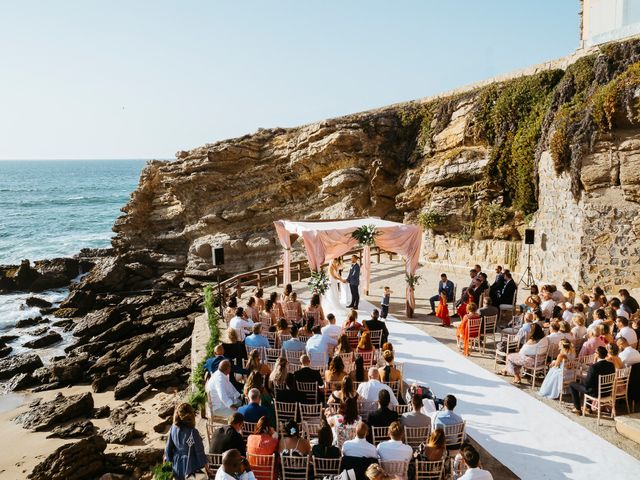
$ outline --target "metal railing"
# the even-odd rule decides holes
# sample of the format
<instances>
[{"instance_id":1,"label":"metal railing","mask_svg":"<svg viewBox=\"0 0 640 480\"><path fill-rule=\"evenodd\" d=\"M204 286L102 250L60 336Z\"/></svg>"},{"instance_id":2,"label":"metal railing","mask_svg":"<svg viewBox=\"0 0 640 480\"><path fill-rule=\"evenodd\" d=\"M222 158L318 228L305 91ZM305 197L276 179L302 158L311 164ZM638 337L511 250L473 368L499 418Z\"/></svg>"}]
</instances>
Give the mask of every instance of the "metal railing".
<instances>
[{"instance_id":1,"label":"metal railing","mask_svg":"<svg viewBox=\"0 0 640 480\"><path fill-rule=\"evenodd\" d=\"M220 282L220 287L223 298L226 299L233 295L240 299L244 288L245 289L249 287L262 288L282 285L284 270L284 264L280 263L275 265L269 266L243 273L237 274ZM297 278L298 283L309 276L311 272L307 260L291 261L290 268L292 281ZM380 259L382 255L387 254L390 260L397 254L383 250L376 246L370 247L372 262L374 257L376 258L376 263L380 263ZM363 248L359 248L349 251L341 256L341 260L348 258L355 254L361 257Z\"/></svg>"}]
</instances>

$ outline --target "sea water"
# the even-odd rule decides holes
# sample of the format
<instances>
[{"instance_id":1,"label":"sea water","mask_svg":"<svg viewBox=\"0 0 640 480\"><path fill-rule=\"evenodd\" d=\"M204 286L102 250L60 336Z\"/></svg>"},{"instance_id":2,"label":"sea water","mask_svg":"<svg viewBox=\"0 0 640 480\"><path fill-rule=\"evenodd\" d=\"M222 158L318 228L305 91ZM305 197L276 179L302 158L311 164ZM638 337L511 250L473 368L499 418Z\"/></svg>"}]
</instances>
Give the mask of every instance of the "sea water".
<instances>
[{"instance_id":1,"label":"sea water","mask_svg":"<svg viewBox=\"0 0 640 480\"><path fill-rule=\"evenodd\" d=\"M85 247L97 248L110 247L113 223L137 186L145 160L29 160L25 161L0 161L0 264L19 264L21 259L33 260L72 256ZM0 295L0 335L15 333L12 328L17 320L36 316L40 310L26 308L24 301L29 294L14 294ZM37 295L55 303L60 301L68 294L64 288ZM20 329L20 339L10 343L16 354L21 351L20 345L31 338L27 330ZM54 347L50 354L57 353Z\"/></svg>"}]
</instances>

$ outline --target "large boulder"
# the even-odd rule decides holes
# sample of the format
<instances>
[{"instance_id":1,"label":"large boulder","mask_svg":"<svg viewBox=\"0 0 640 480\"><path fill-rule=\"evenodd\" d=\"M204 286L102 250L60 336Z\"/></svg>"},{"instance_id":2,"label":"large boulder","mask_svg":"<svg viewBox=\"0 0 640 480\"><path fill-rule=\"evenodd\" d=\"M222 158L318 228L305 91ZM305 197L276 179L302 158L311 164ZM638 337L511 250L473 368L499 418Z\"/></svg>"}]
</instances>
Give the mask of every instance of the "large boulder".
<instances>
[{"instance_id":1,"label":"large boulder","mask_svg":"<svg viewBox=\"0 0 640 480\"><path fill-rule=\"evenodd\" d=\"M10 357L0 360L0 380L7 379L21 373L32 373L34 370L43 366L42 361L39 356L33 353L27 353Z\"/></svg>"},{"instance_id":2,"label":"large boulder","mask_svg":"<svg viewBox=\"0 0 640 480\"><path fill-rule=\"evenodd\" d=\"M85 420L83 421L77 421L64 426L59 426L53 429L52 433L47 436L47 438L77 438L86 437L95 433L95 427L90 420Z\"/></svg>"},{"instance_id":3,"label":"large boulder","mask_svg":"<svg viewBox=\"0 0 640 480\"><path fill-rule=\"evenodd\" d=\"M51 377L52 380L65 385L73 384L83 380L89 361L89 355L86 353L82 353L75 356L70 356L52 363L49 368Z\"/></svg>"},{"instance_id":4,"label":"large boulder","mask_svg":"<svg viewBox=\"0 0 640 480\"><path fill-rule=\"evenodd\" d=\"M125 266L124 260L121 257L113 256L111 257L97 258L94 266L89 274L85 277L77 288L80 290L90 290L97 293L102 292L114 292L122 290L127 281L127 277L129 273Z\"/></svg>"},{"instance_id":5,"label":"large boulder","mask_svg":"<svg viewBox=\"0 0 640 480\"><path fill-rule=\"evenodd\" d=\"M46 335L24 343L22 347L36 349L40 348L44 348L54 344L62 340L62 336L58 332L54 331L49 331Z\"/></svg>"},{"instance_id":6,"label":"large boulder","mask_svg":"<svg viewBox=\"0 0 640 480\"><path fill-rule=\"evenodd\" d=\"M118 382L114 389L114 398L117 400L129 398L137 393L146 385L142 375L137 374L135 375L131 375L123 379Z\"/></svg>"},{"instance_id":7,"label":"large boulder","mask_svg":"<svg viewBox=\"0 0 640 480\"><path fill-rule=\"evenodd\" d=\"M149 318L151 322L173 318L185 317L186 316L193 311L193 299L186 297L174 297L164 298L161 303L149 306L143 309L140 314L140 318Z\"/></svg>"},{"instance_id":8,"label":"large boulder","mask_svg":"<svg viewBox=\"0 0 640 480\"><path fill-rule=\"evenodd\" d=\"M20 266L16 272L14 278L15 285L16 289L25 291L29 291L34 281L40 277L40 274L35 269L31 267L29 260L22 260Z\"/></svg>"},{"instance_id":9,"label":"large boulder","mask_svg":"<svg viewBox=\"0 0 640 480\"><path fill-rule=\"evenodd\" d=\"M43 317L39 316L37 317L32 317L24 319L18 320L15 325L16 328L24 328L29 327L43 323L48 323L51 321L47 319L43 319Z\"/></svg>"},{"instance_id":10,"label":"large boulder","mask_svg":"<svg viewBox=\"0 0 640 480\"><path fill-rule=\"evenodd\" d=\"M137 438L141 438L145 435L143 432L136 430L134 425L130 423L121 423L111 428L101 431L100 433L107 443L116 444L126 444Z\"/></svg>"},{"instance_id":11,"label":"large boulder","mask_svg":"<svg viewBox=\"0 0 640 480\"><path fill-rule=\"evenodd\" d=\"M29 307L44 308L48 308L52 306L52 303L42 298L34 296L30 296L32 297L28 297L25 301L25 304Z\"/></svg>"},{"instance_id":12,"label":"large boulder","mask_svg":"<svg viewBox=\"0 0 640 480\"><path fill-rule=\"evenodd\" d=\"M115 307L107 307L100 310L91 312L84 317L73 329L73 335L78 337L87 336L94 336L108 329L118 323L122 318L122 313Z\"/></svg>"},{"instance_id":13,"label":"large boulder","mask_svg":"<svg viewBox=\"0 0 640 480\"><path fill-rule=\"evenodd\" d=\"M92 393L85 393L66 397L60 393L52 401L40 403L37 408L33 408L23 413L16 417L15 421L20 424L26 429L37 431L47 430L59 424L82 417L87 418L92 418L94 405Z\"/></svg>"},{"instance_id":14,"label":"large boulder","mask_svg":"<svg viewBox=\"0 0 640 480\"><path fill-rule=\"evenodd\" d=\"M65 300L60 304L60 308L71 308L76 309L80 311L87 311L93 307L96 299L95 295L90 292L82 290L73 290Z\"/></svg>"},{"instance_id":15,"label":"large boulder","mask_svg":"<svg viewBox=\"0 0 640 480\"><path fill-rule=\"evenodd\" d=\"M163 455L163 450L156 448L143 448L139 449L123 451L105 454L106 466L106 471L128 475L132 478L141 478L144 473L148 471L157 464L162 463Z\"/></svg>"},{"instance_id":16,"label":"large boulder","mask_svg":"<svg viewBox=\"0 0 640 480\"><path fill-rule=\"evenodd\" d=\"M172 364L161 366L149 371L145 372L143 376L146 383L155 387L160 388L179 385L181 382L181 376L185 370L179 363L173 363Z\"/></svg>"},{"instance_id":17,"label":"large boulder","mask_svg":"<svg viewBox=\"0 0 640 480\"><path fill-rule=\"evenodd\" d=\"M66 444L60 447L43 461L37 465L27 477L32 480L83 480L95 478L102 474L105 469L105 458L103 454L107 444L102 437L95 435L75 443Z\"/></svg>"}]
</instances>

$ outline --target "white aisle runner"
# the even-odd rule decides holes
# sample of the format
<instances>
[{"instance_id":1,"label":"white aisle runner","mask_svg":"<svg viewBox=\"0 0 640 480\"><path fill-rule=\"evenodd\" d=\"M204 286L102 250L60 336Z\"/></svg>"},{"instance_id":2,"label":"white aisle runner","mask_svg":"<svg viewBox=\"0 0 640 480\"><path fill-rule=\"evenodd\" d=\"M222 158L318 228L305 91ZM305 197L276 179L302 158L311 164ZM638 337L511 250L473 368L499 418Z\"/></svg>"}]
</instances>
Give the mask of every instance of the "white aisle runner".
<instances>
[{"instance_id":1,"label":"white aisle runner","mask_svg":"<svg viewBox=\"0 0 640 480\"><path fill-rule=\"evenodd\" d=\"M458 400L456 411L466 420L468 433L494 457L522 479L627 479L636 478L640 469L640 461L634 458L600 437L496 375L475 364L417 328L389 316L387 322L396 360L404 363L405 382L428 385L439 398L452 393ZM359 319L366 319L374 307L371 303L360 300Z\"/></svg>"}]
</instances>

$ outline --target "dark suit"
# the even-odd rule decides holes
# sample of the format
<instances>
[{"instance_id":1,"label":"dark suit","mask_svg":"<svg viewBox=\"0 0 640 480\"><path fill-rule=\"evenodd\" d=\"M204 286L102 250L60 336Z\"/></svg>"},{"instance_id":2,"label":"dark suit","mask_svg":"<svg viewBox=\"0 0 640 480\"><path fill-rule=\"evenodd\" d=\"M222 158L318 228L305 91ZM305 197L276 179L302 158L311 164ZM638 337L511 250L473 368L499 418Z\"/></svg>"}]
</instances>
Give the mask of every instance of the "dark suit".
<instances>
[{"instance_id":1,"label":"dark suit","mask_svg":"<svg viewBox=\"0 0 640 480\"><path fill-rule=\"evenodd\" d=\"M222 454L230 449L235 449L239 450L242 456L246 456L246 445L242 435L235 430L232 426L227 425L218 428L214 433L210 445L209 453L216 454Z\"/></svg>"},{"instance_id":2,"label":"dark suit","mask_svg":"<svg viewBox=\"0 0 640 480\"><path fill-rule=\"evenodd\" d=\"M352 263L349 273L346 280L349 285L351 293L351 304L350 306L357 309L359 304L359 287L360 269L360 265L357 263Z\"/></svg>"},{"instance_id":3,"label":"dark suit","mask_svg":"<svg viewBox=\"0 0 640 480\"><path fill-rule=\"evenodd\" d=\"M498 308L492 305L488 305L490 306L483 307L478 310L478 314L481 316L482 320L480 330L482 333L484 330L484 318L487 316L491 316L500 314Z\"/></svg>"},{"instance_id":4,"label":"dark suit","mask_svg":"<svg viewBox=\"0 0 640 480\"><path fill-rule=\"evenodd\" d=\"M395 421L398 421L399 416L397 412L388 408L389 407L383 408L382 407L377 410L369 414L367 422L370 427L386 427Z\"/></svg>"},{"instance_id":5,"label":"dark suit","mask_svg":"<svg viewBox=\"0 0 640 480\"><path fill-rule=\"evenodd\" d=\"M512 304L514 300L514 296L516 292L517 286L514 280L510 278L505 284L499 296L499 303L496 305L508 304Z\"/></svg>"},{"instance_id":6,"label":"dark suit","mask_svg":"<svg viewBox=\"0 0 640 480\"><path fill-rule=\"evenodd\" d=\"M294 377L297 382L304 382L309 383L314 382L318 384L318 388L324 385L324 380L320 372L309 367L303 367L294 373ZM304 396L305 402L306 404L307 396L303 394L299 397L301 398Z\"/></svg>"},{"instance_id":7,"label":"dark suit","mask_svg":"<svg viewBox=\"0 0 640 480\"><path fill-rule=\"evenodd\" d=\"M480 299L483 294L489 287L488 283L487 281L483 281L482 283L475 288L469 288L468 293L473 296L474 302L478 305L480 305Z\"/></svg>"},{"instance_id":8,"label":"dark suit","mask_svg":"<svg viewBox=\"0 0 640 480\"><path fill-rule=\"evenodd\" d=\"M433 313L435 310L435 302L439 301L441 293L445 293L446 297L448 303L454 302L454 285L452 281L448 279L445 283L441 280L438 284L438 294L433 296L429 299L432 311Z\"/></svg>"},{"instance_id":9,"label":"dark suit","mask_svg":"<svg viewBox=\"0 0 640 480\"><path fill-rule=\"evenodd\" d=\"M614 373L615 369L614 364L606 360L600 360L589 367L586 379L583 383L571 382L569 386L573 400L574 406L577 410L581 409L582 403L582 395L585 393L592 396L598 396L599 380L600 376Z\"/></svg>"},{"instance_id":10,"label":"dark suit","mask_svg":"<svg viewBox=\"0 0 640 480\"><path fill-rule=\"evenodd\" d=\"M383 344L387 342L389 333L385 321L371 319L371 320L364 321L364 325L371 331L375 331L382 330L381 341ZM377 345L376 348L380 348Z\"/></svg>"}]
</instances>

